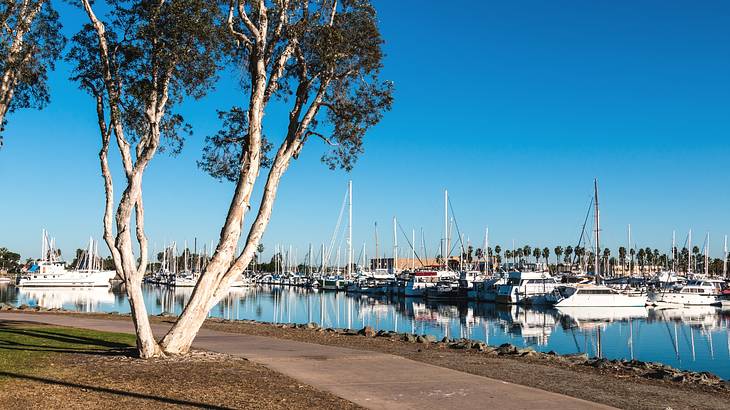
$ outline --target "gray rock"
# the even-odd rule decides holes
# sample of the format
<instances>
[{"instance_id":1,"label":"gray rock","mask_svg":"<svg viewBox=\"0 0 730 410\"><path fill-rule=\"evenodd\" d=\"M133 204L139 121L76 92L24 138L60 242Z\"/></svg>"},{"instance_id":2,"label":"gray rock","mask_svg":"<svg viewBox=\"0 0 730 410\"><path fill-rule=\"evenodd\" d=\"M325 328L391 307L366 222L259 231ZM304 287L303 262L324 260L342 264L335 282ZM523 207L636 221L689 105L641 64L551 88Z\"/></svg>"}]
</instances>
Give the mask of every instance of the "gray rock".
<instances>
[{"instance_id":1,"label":"gray rock","mask_svg":"<svg viewBox=\"0 0 730 410\"><path fill-rule=\"evenodd\" d=\"M371 327L370 326L366 326L357 332L359 333L357 334L367 337L373 337L377 334L375 330Z\"/></svg>"},{"instance_id":2,"label":"gray rock","mask_svg":"<svg viewBox=\"0 0 730 410\"><path fill-rule=\"evenodd\" d=\"M428 343L427 339L425 337L421 336L416 336L416 343L424 344Z\"/></svg>"},{"instance_id":3,"label":"gray rock","mask_svg":"<svg viewBox=\"0 0 730 410\"><path fill-rule=\"evenodd\" d=\"M409 333L402 335L402 340L409 343L415 343L416 341L416 337L412 334L407 334Z\"/></svg>"},{"instance_id":4,"label":"gray rock","mask_svg":"<svg viewBox=\"0 0 730 410\"><path fill-rule=\"evenodd\" d=\"M501 345L496 349L497 354L502 355L513 355L518 353L518 351L517 347L508 343L505 343Z\"/></svg>"},{"instance_id":5,"label":"gray rock","mask_svg":"<svg viewBox=\"0 0 730 410\"><path fill-rule=\"evenodd\" d=\"M319 327L318 323L310 322L305 325L305 327L308 329L318 329Z\"/></svg>"},{"instance_id":6,"label":"gray rock","mask_svg":"<svg viewBox=\"0 0 730 410\"><path fill-rule=\"evenodd\" d=\"M432 335L423 335L423 337L428 343L432 343L436 342L436 337Z\"/></svg>"},{"instance_id":7,"label":"gray rock","mask_svg":"<svg viewBox=\"0 0 730 410\"><path fill-rule=\"evenodd\" d=\"M562 360L567 361L575 363L584 362L588 359L588 355L585 353L574 353L572 354L568 354L560 356L557 356Z\"/></svg>"}]
</instances>

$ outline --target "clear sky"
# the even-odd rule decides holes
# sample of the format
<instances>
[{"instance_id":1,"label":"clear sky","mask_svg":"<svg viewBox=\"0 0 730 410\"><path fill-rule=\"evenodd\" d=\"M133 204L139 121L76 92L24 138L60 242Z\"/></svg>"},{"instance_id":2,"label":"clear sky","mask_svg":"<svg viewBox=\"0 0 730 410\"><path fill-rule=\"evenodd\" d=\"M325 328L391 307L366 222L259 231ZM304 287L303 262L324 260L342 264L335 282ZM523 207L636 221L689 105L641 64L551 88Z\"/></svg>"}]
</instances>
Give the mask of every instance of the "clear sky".
<instances>
[{"instance_id":1,"label":"clear sky","mask_svg":"<svg viewBox=\"0 0 730 410\"><path fill-rule=\"evenodd\" d=\"M603 242L614 249L625 244L626 224L631 224L637 245L668 250L674 229L681 247L688 229L693 228L696 244L710 231L713 255L720 256L723 234L730 233L729 186L730 126L730 1L470 1L375 0L386 49L385 77L394 81L396 89L394 108L366 137L364 154L351 174L330 171L318 161L324 148L320 142L312 142L286 174L264 243L267 258L276 243L293 244L301 258L308 243L329 242L349 179L354 181L354 245L358 249L365 240L373 254L373 223L377 221L382 245L391 247L391 218L396 215L406 230L423 228L431 254L441 237L443 188L449 189L460 230L480 245L485 227L490 226L490 244L548 246L575 244L592 191L593 177L600 179ZM66 255L85 243L90 235L100 238L103 194L97 155L99 144L92 100L68 81L69 69L63 62L51 76L52 104L43 111L20 111L10 116L0 157L0 243L26 256L39 256L41 228L50 230ZM214 180L196 168L204 137L218 128L215 112L243 100L234 75L225 71L216 91L201 101L186 102L183 112L196 131L179 157L158 156L147 173L145 183L146 224L151 243L159 250L165 240L208 242L217 237L234 186ZM68 37L80 28L84 15L57 1ZM275 110L266 118L266 129L272 132L283 125Z\"/></svg>"}]
</instances>

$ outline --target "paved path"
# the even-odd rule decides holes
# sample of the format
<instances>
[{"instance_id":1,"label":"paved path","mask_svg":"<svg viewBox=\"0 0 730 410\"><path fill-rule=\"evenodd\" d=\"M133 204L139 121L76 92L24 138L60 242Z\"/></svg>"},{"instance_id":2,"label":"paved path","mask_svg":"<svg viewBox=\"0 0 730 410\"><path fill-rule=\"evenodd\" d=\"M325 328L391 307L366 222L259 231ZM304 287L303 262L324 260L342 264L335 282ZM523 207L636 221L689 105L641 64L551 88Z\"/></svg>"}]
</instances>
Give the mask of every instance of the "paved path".
<instances>
[{"instance_id":1,"label":"paved path","mask_svg":"<svg viewBox=\"0 0 730 410\"><path fill-rule=\"evenodd\" d=\"M441 409L445 408L464 409L478 408L513 409L608 409L609 407L562 395L431 365L387 354L299 342L273 338L215 331L202 328L193 347L244 357L319 389L324 390L368 408L379 409ZM62 315L0 312L0 320L20 320L104 331L131 333L133 329L130 321L97 319ZM168 329L163 325L156 325L152 327L156 334L162 334Z\"/></svg>"}]
</instances>

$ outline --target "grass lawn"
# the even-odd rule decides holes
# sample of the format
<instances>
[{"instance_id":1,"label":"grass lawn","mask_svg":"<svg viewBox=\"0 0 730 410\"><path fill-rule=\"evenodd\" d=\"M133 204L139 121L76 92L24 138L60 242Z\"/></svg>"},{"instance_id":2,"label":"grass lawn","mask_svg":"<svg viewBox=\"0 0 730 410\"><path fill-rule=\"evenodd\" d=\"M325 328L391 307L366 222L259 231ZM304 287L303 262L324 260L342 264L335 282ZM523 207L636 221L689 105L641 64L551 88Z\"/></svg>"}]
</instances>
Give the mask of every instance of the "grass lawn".
<instances>
[{"instance_id":1,"label":"grass lawn","mask_svg":"<svg viewBox=\"0 0 730 410\"><path fill-rule=\"evenodd\" d=\"M296 381L269 369L242 359L209 352L196 352L183 357L142 360L135 357L135 338L131 335L33 324L25 322L0 321L0 407L18 409L52 408L71 409L108 408L120 409L161 408L195 408L218 409L241 408L282 409L317 407L323 409L357 408L354 404Z\"/></svg>"},{"instance_id":2,"label":"grass lawn","mask_svg":"<svg viewBox=\"0 0 730 410\"><path fill-rule=\"evenodd\" d=\"M7 378L11 374L19 373L26 374L37 372L43 373L49 358L56 354L63 353L109 355L132 355L135 344L135 339L133 335L114 333L108 333L82 329L45 326L19 322L0 322L0 378Z\"/></svg>"}]
</instances>

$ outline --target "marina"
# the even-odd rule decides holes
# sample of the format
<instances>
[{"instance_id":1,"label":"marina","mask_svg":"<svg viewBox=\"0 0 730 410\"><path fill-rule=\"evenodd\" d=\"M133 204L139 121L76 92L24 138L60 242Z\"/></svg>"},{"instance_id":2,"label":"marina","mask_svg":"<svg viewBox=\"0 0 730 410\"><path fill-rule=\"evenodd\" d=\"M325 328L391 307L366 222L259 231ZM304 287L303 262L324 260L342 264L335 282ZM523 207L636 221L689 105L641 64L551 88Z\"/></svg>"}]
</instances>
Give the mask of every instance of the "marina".
<instances>
[{"instance_id":1,"label":"marina","mask_svg":"<svg viewBox=\"0 0 730 410\"><path fill-rule=\"evenodd\" d=\"M554 351L561 354L585 353L592 357L660 362L683 370L708 371L730 380L730 311L711 306L697 306L677 308L629 307L618 308L582 307L553 308L469 302L457 303L434 302L416 298L399 298L312 290L299 287L260 285L255 287L236 288L210 311L210 316L233 320L253 320L277 323L316 323L323 327L359 329L367 325L376 329L432 335L437 338L468 338L494 345L508 343L545 352ZM0 302L18 306L23 304L88 312L129 312L124 292L119 286L92 291L72 289L24 289L0 285ZM151 315L167 313L179 314L192 293L192 288L177 288L143 284L145 302Z\"/></svg>"}]
</instances>

